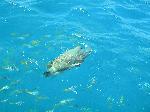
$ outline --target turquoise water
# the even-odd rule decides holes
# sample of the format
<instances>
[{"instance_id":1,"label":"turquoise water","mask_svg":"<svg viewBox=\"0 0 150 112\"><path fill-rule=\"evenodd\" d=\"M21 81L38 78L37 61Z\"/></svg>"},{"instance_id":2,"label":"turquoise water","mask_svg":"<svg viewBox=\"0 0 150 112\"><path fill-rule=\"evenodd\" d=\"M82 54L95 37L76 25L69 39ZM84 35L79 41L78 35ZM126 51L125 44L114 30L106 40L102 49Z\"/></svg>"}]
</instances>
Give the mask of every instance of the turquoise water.
<instances>
[{"instance_id":1,"label":"turquoise water","mask_svg":"<svg viewBox=\"0 0 150 112\"><path fill-rule=\"evenodd\" d=\"M94 0L62 0L64 1L56 0L0 0L0 111L3 112L150 112L150 31L150 0ZM85 46L90 46L93 50L91 54L81 65L81 66L61 73L57 76L53 78L45 78L42 73L45 72L47 63L68 49L70 49L78 45Z\"/></svg>"}]
</instances>

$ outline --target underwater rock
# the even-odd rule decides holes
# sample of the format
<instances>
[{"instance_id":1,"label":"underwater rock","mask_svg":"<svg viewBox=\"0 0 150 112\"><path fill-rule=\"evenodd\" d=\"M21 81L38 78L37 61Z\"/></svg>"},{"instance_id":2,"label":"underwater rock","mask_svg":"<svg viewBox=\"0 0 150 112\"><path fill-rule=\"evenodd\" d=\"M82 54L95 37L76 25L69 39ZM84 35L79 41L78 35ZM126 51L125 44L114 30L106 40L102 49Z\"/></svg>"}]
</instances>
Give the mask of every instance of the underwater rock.
<instances>
[{"instance_id":1,"label":"underwater rock","mask_svg":"<svg viewBox=\"0 0 150 112\"><path fill-rule=\"evenodd\" d=\"M84 60L91 52L92 50L89 48L84 48L84 49L80 46L78 46L74 48L69 50L62 54L58 57L52 61L49 62L47 66L47 70L48 71L44 72L44 74L46 77L56 75L56 74L69 69L80 65Z\"/></svg>"}]
</instances>

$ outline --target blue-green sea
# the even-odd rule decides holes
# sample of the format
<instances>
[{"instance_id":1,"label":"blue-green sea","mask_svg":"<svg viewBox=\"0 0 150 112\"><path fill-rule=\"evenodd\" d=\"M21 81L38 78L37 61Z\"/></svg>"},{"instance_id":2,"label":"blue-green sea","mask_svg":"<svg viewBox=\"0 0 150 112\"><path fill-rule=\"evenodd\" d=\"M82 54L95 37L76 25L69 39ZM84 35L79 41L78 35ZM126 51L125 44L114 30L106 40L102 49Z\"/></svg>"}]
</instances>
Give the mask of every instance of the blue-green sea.
<instances>
[{"instance_id":1,"label":"blue-green sea","mask_svg":"<svg viewBox=\"0 0 150 112\"><path fill-rule=\"evenodd\" d=\"M0 112L150 112L150 0L0 0ZM43 73L46 71L48 62L56 58L67 50L77 47L75 46L89 47L93 50L80 66L61 72L54 77L44 77Z\"/></svg>"}]
</instances>

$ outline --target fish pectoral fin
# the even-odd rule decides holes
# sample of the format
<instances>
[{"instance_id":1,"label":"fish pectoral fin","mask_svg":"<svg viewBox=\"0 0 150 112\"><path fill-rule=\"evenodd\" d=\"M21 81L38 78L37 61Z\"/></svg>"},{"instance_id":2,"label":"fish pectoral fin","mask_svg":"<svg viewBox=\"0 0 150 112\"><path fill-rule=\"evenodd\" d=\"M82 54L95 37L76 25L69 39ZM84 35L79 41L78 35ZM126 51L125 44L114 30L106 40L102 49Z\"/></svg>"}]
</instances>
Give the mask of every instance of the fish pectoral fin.
<instances>
[{"instance_id":1,"label":"fish pectoral fin","mask_svg":"<svg viewBox=\"0 0 150 112\"><path fill-rule=\"evenodd\" d=\"M71 65L73 66L72 67L76 66L80 66L81 63L76 63Z\"/></svg>"},{"instance_id":2,"label":"fish pectoral fin","mask_svg":"<svg viewBox=\"0 0 150 112\"><path fill-rule=\"evenodd\" d=\"M60 73L61 72L55 72L54 75L56 75Z\"/></svg>"}]
</instances>

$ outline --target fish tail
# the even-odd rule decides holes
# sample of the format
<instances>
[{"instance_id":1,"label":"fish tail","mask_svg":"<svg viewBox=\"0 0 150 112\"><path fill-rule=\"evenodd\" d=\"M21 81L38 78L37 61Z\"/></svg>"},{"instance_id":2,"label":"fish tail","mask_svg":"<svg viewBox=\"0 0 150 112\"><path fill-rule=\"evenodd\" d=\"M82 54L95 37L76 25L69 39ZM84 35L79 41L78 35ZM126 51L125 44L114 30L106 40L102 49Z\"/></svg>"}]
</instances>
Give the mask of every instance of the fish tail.
<instances>
[{"instance_id":1,"label":"fish tail","mask_svg":"<svg viewBox=\"0 0 150 112\"><path fill-rule=\"evenodd\" d=\"M46 71L46 72L43 73L44 76L47 77L51 74L50 73Z\"/></svg>"}]
</instances>

